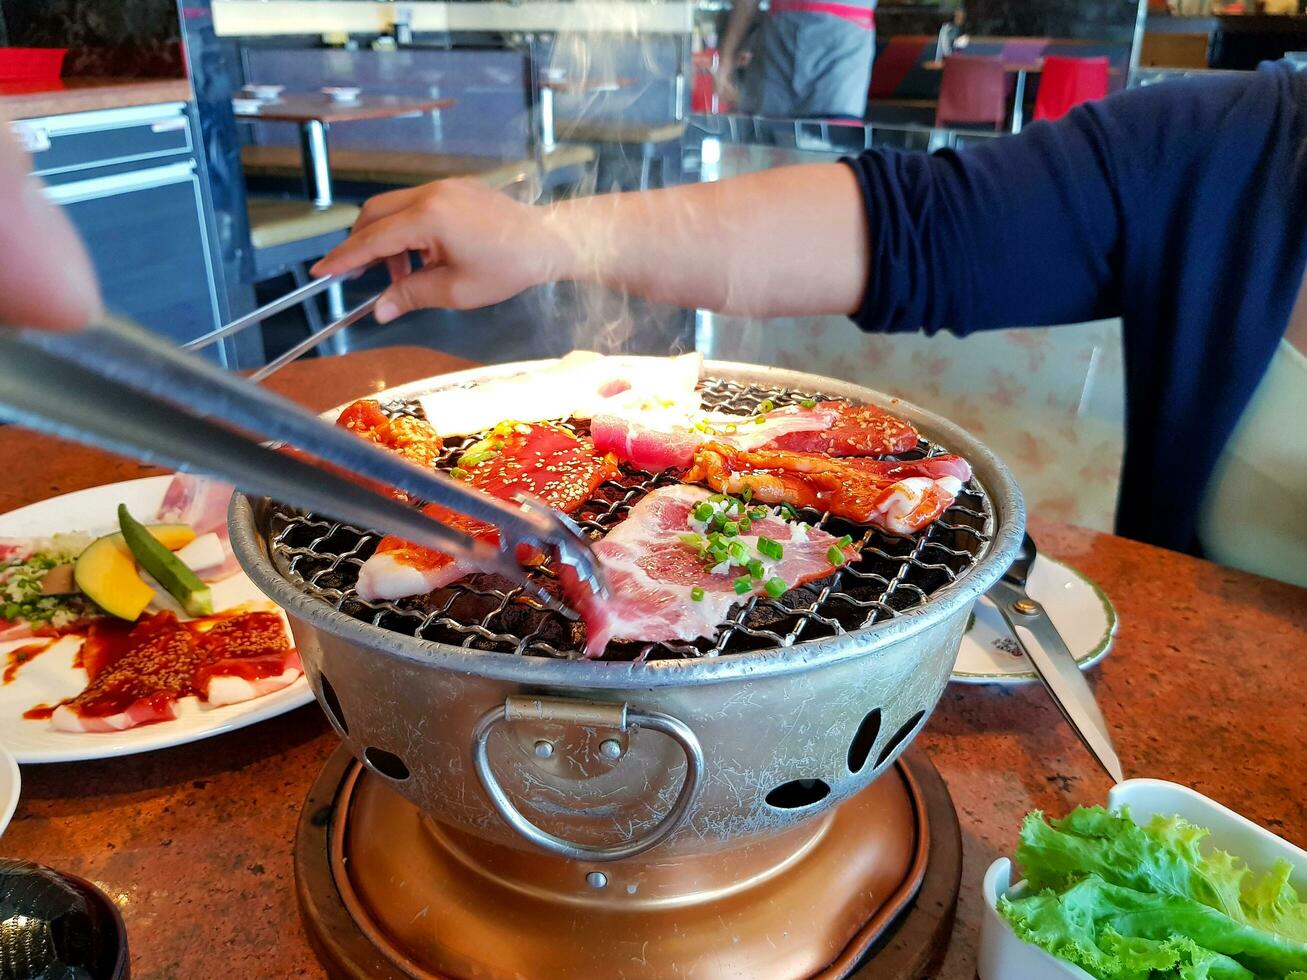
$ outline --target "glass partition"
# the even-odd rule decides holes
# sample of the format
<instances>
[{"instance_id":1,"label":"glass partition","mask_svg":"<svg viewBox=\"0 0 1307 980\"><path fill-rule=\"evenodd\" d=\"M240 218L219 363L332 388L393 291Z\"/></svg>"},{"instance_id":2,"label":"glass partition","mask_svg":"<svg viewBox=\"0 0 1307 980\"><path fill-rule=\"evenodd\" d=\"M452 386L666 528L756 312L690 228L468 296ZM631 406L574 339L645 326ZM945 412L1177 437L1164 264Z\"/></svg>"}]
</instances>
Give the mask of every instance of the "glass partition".
<instances>
[{"instance_id":1,"label":"glass partition","mask_svg":"<svg viewBox=\"0 0 1307 980\"><path fill-rule=\"evenodd\" d=\"M1003 330L972 337L863 334L845 317L797 318L759 321L699 311L696 316L696 346L706 357L768 364L850 380L917 403L955 420L991 445L1014 469L1033 512L1104 530L1111 529L1120 468L1123 426L1123 379L1119 320L1056 327ZM692 116L687 138L687 174L705 182L790 164L833 161L867 147L924 150L965 146L995 136L932 129Z\"/></svg>"}]
</instances>

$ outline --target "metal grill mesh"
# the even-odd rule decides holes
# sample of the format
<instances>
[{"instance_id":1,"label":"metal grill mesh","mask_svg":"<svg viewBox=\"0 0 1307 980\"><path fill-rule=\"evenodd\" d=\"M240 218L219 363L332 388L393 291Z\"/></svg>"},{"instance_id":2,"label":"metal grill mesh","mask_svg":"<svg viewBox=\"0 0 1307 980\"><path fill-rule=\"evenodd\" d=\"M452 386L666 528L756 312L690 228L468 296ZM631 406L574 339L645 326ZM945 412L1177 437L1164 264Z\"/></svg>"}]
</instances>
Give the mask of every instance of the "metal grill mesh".
<instances>
[{"instance_id":1,"label":"metal grill mesh","mask_svg":"<svg viewBox=\"0 0 1307 980\"><path fill-rule=\"evenodd\" d=\"M974 478L940 519L914 537L898 537L810 510L800 512L800 518L837 536L851 535L861 556L827 578L793 590L778 599L755 597L738 606L714 636L688 644L611 643L604 659L615 660L707 657L789 645L798 641L838 635L875 624L921 604L954 581L986 553L994 528L994 512L985 491ZM378 534L283 507L273 507L270 528L271 556L282 574L304 591L346 614L385 629L465 648L568 659L581 656L583 627L538 606L500 578L473 575L433 594L396 601L364 602L354 589L359 568L381 539ZM625 518L630 509L651 490L678 482L670 474L655 476L624 466L618 479L606 482L572 517L583 530L597 539ZM705 408L751 415L765 399L779 406L832 395L710 379L701 387ZM449 470L462 451L479 437L473 436L447 445L438 465ZM897 458L914 459L946 452L946 448L923 440L917 450ZM387 413L422 416L416 401L384 405ZM554 578L548 566L531 573L541 582ZM589 431L586 422L568 423L579 434Z\"/></svg>"}]
</instances>

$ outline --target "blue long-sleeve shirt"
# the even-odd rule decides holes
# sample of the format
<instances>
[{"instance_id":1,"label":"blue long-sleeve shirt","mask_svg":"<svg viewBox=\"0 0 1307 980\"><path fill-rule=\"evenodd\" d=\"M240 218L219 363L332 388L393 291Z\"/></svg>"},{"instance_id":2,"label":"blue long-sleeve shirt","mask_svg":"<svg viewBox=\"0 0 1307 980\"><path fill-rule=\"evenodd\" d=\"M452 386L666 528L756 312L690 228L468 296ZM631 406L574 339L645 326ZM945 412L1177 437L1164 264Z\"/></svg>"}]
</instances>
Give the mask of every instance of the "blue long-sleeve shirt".
<instances>
[{"instance_id":1,"label":"blue long-sleeve shirt","mask_svg":"<svg viewBox=\"0 0 1307 980\"><path fill-rule=\"evenodd\" d=\"M1126 386L1126 443L1117 519L1118 533L1174 549L1195 552L1199 505L1215 464L1284 333L1307 265L1307 77L1278 62L1245 75L1184 80L1133 90L1078 108L1056 123L1035 123L1019 135L935 155L872 150L851 161L863 192L869 220L871 253L866 299L854 319L862 329L888 332L948 330L956 334L1013 326L1062 324L1115 316L1123 318Z\"/></svg>"}]
</instances>

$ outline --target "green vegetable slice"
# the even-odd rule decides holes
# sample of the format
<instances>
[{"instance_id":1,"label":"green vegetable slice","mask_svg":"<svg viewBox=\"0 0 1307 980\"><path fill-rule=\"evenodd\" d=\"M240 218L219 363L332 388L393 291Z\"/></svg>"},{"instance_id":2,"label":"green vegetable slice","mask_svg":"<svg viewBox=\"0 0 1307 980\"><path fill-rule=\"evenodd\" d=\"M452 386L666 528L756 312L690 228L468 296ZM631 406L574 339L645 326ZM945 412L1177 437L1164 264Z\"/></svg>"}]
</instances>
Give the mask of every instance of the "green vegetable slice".
<instances>
[{"instance_id":1,"label":"green vegetable slice","mask_svg":"<svg viewBox=\"0 0 1307 980\"><path fill-rule=\"evenodd\" d=\"M118 506L118 518L124 541L139 564L182 605L190 616L212 615L213 611L212 598L209 586L162 544L153 537L145 526L131 516L124 504Z\"/></svg>"},{"instance_id":2,"label":"green vegetable slice","mask_svg":"<svg viewBox=\"0 0 1307 980\"><path fill-rule=\"evenodd\" d=\"M772 577L765 583L765 590L768 595L773 598L778 598L788 590L788 586L783 580L778 577Z\"/></svg>"}]
</instances>

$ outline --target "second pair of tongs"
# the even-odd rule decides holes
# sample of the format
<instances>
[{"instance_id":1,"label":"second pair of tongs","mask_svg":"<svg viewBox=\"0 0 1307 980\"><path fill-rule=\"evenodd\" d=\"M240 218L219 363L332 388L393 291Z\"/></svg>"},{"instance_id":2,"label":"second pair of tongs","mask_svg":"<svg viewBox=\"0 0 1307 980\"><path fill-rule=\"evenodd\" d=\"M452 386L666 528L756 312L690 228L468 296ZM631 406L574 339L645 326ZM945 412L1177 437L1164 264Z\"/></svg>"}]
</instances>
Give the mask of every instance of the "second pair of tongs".
<instances>
[{"instance_id":1,"label":"second pair of tongs","mask_svg":"<svg viewBox=\"0 0 1307 980\"><path fill-rule=\"evenodd\" d=\"M552 596L530 581L515 557L523 547L571 566L582 587L597 596L605 592L601 571L586 539L565 517L527 496L509 504L373 445L254 384L173 347L160 338L119 318L108 318L75 333L0 330L0 418L167 467L217 477L249 493L313 511L361 528L395 534L415 543L466 559L474 567L512 579L541 604L566 612ZM450 527L370 486L400 489L412 497L498 527L499 548ZM290 445L332 468L320 468L263 442Z\"/></svg>"}]
</instances>

